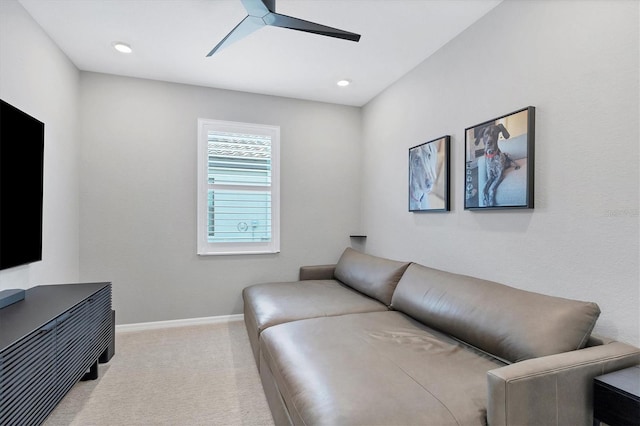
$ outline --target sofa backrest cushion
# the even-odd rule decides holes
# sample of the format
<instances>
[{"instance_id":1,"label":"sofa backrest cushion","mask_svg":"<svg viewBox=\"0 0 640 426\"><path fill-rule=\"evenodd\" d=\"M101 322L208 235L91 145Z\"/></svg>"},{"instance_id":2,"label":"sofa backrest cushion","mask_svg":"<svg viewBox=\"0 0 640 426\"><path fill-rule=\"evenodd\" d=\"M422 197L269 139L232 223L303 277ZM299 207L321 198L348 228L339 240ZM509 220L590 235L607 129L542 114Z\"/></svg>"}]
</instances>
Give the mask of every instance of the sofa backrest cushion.
<instances>
[{"instance_id":1,"label":"sofa backrest cushion","mask_svg":"<svg viewBox=\"0 0 640 426\"><path fill-rule=\"evenodd\" d=\"M411 264L403 275L393 295L392 307L430 326L502 359L512 362L580 349L586 345L600 312L598 304L555 297L526 291L493 282L432 269L416 264Z\"/></svg>"},{"instance_id":2,"label":"sofa backrest cushion","mask_svg":"<svg viewBox=\"0 0 640 426\"><path fill-rule=\"evenodd\" d=\"M392 296L397 284L409 264L410 263L391 260L362 253L348 247L343 253L336 266L334 276L343 283L360 292L378 300L386 305L390 305Z\"/></svg>"}]
</instances>

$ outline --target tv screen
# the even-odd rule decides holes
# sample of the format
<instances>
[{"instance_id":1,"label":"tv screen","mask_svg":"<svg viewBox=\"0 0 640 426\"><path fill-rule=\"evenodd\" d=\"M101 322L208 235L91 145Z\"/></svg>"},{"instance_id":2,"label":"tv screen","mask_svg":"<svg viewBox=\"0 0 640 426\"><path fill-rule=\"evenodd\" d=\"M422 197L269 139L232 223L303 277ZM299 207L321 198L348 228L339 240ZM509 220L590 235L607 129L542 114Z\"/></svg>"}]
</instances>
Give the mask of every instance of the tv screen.
<instances>
[{"instance_id":1,"label":"tv screen","mask_svg":"<svg viewBox=\"0 0 640 426\"><path fill-rule=\"evenodd\" d=\"M0 269L5 269L24 264L42 260L42 235L44 124L36 119L0 99Z\"/></svg>"}]
</instances>

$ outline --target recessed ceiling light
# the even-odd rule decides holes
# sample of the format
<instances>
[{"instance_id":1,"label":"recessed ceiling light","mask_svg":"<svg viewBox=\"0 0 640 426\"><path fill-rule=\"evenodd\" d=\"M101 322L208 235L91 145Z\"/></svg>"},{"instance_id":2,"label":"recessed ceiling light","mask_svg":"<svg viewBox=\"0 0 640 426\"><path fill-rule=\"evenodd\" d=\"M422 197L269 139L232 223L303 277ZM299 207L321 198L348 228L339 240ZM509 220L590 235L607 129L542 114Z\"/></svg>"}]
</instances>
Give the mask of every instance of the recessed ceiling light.
<instances>
[{"instance_id":1,"label":"recessed ceiling light","mask_svg":"<svg viewBox=\"0 0 640 426\"><path fill-rule=\"evenodd\" d=\"M351 81L346 79L344 79L337 82L337 84L338 86L343 87L349 86L351 83Z\"/></svg>"},{"instance_id":2,"label":"recessed ceiling light","mask_svg":"<svg viewBox=\"0 0 640 426\"><path fill-rule=\"evenodd\" d=\"M132 52L132 48L127 44L122 42L114 42L113 45L114 48L118 51L122 53L130 53Z\"/></svg>"}]
</instances>

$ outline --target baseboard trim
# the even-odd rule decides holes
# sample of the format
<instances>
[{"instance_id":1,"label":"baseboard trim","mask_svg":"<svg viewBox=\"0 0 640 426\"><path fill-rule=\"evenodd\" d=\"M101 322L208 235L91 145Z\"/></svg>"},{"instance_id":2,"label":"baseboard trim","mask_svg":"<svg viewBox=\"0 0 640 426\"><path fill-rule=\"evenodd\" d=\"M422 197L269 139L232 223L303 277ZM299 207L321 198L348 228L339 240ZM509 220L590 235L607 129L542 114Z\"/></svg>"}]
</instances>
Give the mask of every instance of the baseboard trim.
<instances>
[{"instance_id":1,"label":"baseboard trim","mask_svg":"<svg viewBox=\"0 0 640 426\"><path fill-rule=\"evenodd\" d=\"M158 329L182 327L188 326L210 324L227 323L229 322L243 320L244 316L243 314L234 314L236 315L231 315L208 317L195 318L149 322L116 325L115 329L117 333L151 330Z\"/></svg>"}]
</instances>

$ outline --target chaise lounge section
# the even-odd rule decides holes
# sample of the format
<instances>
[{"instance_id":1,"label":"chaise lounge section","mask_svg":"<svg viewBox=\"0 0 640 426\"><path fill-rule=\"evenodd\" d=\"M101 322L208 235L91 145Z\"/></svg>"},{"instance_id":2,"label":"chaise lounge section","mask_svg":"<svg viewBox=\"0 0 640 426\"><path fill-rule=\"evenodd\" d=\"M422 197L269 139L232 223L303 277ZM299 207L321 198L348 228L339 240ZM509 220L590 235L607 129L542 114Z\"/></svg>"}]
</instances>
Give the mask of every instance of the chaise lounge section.
<instances>
[{"instance_id":1,"label":"chaise lounge section","mask_svg":"<svg viewBox=\"0 0 640 426\"><path fill-rule=\"evenodd\" d=\"M259 362L259 335L265 329L275 325L310 318L325 317L368 312L388 311L393 290L409 264L370 256L348 249L343 254L338 265L326 265L302 267L300 271L300 282L292 282L259 284L243 289L245 322L256 361ZM343 284L350 281L351 285Z\"/></svg>"},{"instance_id":2,"label":"chaise lounge section","mask_svg":"<svg viewBox=\"0 0 640 426\"><path fill-rule=\"evenodd\" d=\"M265 391L276 424L335 425L416 425L517 425L592 424L591 382L594 376L640 363L640 349L608 339L599 339L590 335L600 312L596 304L542 295L475 278L437 270L413 263L393 261L346 249L337 264L301 268L299 282L260 284L246 288L243 293L246 325Z\"/></svg>"}]
</instances>

